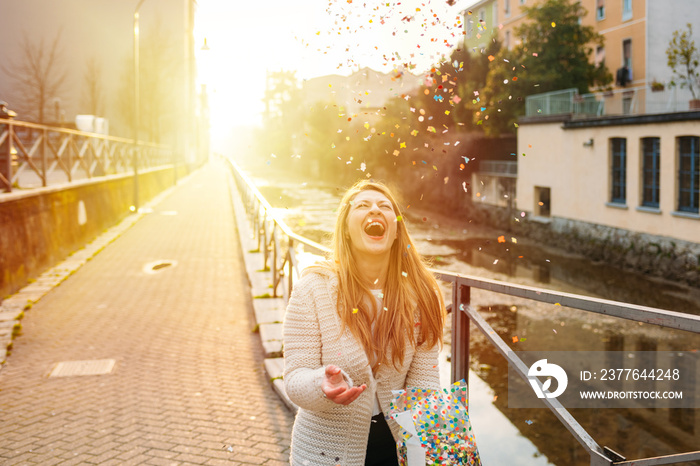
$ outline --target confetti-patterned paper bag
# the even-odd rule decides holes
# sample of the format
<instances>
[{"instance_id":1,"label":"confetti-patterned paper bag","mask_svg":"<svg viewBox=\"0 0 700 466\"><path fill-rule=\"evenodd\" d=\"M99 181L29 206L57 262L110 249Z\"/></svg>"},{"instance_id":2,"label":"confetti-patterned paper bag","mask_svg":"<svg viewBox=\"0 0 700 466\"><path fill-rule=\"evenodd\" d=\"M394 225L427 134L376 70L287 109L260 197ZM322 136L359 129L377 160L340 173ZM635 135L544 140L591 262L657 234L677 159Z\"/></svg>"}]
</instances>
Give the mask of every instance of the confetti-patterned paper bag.
<instances>
[{"instance_id":1,"label":"confetti-patterned paper bag","mask_svg":"<svg viewBox=\"0 0 700 466\"><path fill-rule=\"evenodd\" d=\"M415 466L460 465L481 466L480 460L468 414L468 393L466 384L463 379L446 389L432 390L410 387L406 390L396 391L389 410L389 417L395 420L401 426L404 439L398 446L400 466Z\"/></svg>"}]
</instances>

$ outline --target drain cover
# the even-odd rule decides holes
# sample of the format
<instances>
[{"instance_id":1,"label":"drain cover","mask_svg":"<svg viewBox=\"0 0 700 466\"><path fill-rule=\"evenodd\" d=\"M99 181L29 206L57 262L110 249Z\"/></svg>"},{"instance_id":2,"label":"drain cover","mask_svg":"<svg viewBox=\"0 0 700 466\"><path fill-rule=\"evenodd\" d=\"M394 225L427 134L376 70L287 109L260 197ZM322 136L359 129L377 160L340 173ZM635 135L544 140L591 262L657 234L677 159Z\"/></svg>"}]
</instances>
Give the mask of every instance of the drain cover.
<instances>
[{"instance_id":1,"label":"drain cover","mask_svg":"<svg viewBox=\"0 0 700 466\"><path fill-rule=\"evenodd\" d=\"M177 262L173 260L160 260L158 261L150 262L144 265L142 270L146 273L153 274L163 270L169 267L173 267L177 265Z\"/></svg>"},{"instance_id":2,"label":"drain cover","mask_svg":"<svg viewBox=\"0 0 700 466\"><path fill-rule=\"evenodd\" d=\"M116 361L113 359L104 359L100 360L68 361L59 362L48 377L88 376L86 375L102 375L111 373L115 365Z\"/></svg>"}]
</instances>

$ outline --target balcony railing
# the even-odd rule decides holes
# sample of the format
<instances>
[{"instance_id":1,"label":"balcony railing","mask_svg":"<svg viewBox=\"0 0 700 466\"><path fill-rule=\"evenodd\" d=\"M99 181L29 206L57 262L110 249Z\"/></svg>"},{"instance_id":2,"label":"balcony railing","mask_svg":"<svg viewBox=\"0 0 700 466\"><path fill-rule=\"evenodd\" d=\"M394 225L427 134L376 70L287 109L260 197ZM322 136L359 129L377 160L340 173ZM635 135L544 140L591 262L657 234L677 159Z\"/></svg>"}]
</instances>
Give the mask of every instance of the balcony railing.
<instances>
[{"instance_id":1,"label":"balcony railing","mask_svg":"<svg viewBox=\"0 0 700 466\"><path fill-rule=\"evenodd\" d=\"M512 161L484 160L480 162L478 173L483 175L513 178L517 178L517 162Z\"/></svg>"},{"instance_id":2,"label":"balcony railing","mask_svg":"<svg viewBox=\"0 0 700 466\"><path fill-rule=\"evenodd\" d=\"M526 116L531 117L551 115L571 115L575 118L597 117L619 115L638 115L681 112L696 110L692 95L688 89L675 86L656 91L646 86L633 87L585 94L581 94L574 88L533 95L526 97Z\"/></svg>"},{"instance_id":3,"label":"balcony railing","mask_svg":"<svg viewBox=\"0 0 700 466\"><path fill-rule=\"evenodd\" d=\"M528 380L528 367L515 353L490 325L470 304L471 289L475 288L541 302L555 304L588 312L696 333L700 333L700 316L692 315L572 294L484 279L441 270L433 270L437 278L452 286L452 301L448 306L448 312L452 312L452 336L451 373L452 381L467 380L469 368L470 320L524 380ZM229 166L237 190L245 206L263 258L262 270L271 270L273 276L272 295L288 300L295 280L300 276L299 258L302 253L325 255L330 252L326 247L294 233L284 222L277 218L272 207L250 180L232 160L224 159ZM646 466L670 464L700 460L700 451L628 461L606 447L602 447L556 399L542 398L542 402L548 407L590 456L590 466Z\"/></svg>"},{"instance_id":4,"label":"balcony railing","mask_svg":"<svg viewBox=\"0 0 700 466\"><path fill-rule=\"evenodd\" d=\"M15 187L44 187L54 183L71 182L75 180L135 171L166 165L173 163L173 150L168 146L148 143L94 133L90 133L0 118L0 190L10 191Z\"/></svg>"}]
</instances>

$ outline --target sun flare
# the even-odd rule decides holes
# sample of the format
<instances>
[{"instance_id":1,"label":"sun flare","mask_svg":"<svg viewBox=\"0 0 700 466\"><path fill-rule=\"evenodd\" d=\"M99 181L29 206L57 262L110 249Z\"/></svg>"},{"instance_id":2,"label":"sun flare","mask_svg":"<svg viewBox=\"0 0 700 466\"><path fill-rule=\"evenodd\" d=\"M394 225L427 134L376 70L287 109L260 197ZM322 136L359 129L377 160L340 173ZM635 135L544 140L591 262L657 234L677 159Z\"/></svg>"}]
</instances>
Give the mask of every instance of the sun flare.
<instances>
[{"instance_id":1,"label":"sun flare","mask_svg":"<svg viewBox=\"0 0 700 466\"><path fill-rule=\"evenodd\" d=\"M198 81L208 89L213 143L229 137L233 127L258 125L264 108L263 100L267 71L294 70L300 80L331 74L348 75L363 66L387 72L408 64L414 73L423 72L462 42L462 20L460 13L472 0L451 6L443 1L437 2L414 0L400 2L366 3L342 1L318 2L300 8L298 4L276 0L263 4L232 2L221 0L202 0L199 4L195 33L197 44L207 43L208 50L197 49Z\"/></svg>"}]
</instances>

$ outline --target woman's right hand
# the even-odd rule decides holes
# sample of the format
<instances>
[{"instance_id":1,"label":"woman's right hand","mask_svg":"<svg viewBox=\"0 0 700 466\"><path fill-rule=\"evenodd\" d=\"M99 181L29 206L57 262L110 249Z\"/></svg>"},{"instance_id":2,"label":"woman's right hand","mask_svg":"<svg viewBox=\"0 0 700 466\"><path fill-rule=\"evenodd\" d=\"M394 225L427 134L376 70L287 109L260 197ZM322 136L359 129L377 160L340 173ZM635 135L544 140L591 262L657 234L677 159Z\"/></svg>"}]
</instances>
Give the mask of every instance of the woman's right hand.
<instances>
[{"instance_id":1,"label":"woman's right hand","mask_svg":"<svg viewBox=\"0 0 700 466\"><path fill-rule=\"evenodd\" d=\"M321 388L326 398L338 404L347 405L351 403L367 388L365 383L358 387L350 387L344 378L339 367L332 365L328 365L325 369L325 376Z\"/></svg>"}]
</instances>

